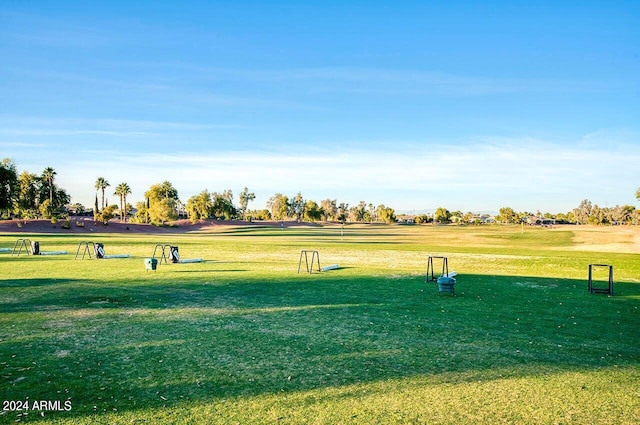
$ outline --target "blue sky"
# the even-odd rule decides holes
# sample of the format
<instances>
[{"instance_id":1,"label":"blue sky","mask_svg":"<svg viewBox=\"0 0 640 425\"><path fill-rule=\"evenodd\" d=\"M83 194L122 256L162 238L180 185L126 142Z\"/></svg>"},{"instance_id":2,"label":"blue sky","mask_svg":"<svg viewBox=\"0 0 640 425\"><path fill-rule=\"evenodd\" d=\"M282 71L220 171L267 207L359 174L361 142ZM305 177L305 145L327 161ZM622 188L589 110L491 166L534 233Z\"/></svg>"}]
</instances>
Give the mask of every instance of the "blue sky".
<instances>
[{"instance_id":1,"label":"blue sky","mask_svg":"<svg viewBox=\"0 0 640 425\"><path fill-rule=\"evenodd\" d=\"M71 194L73 201L93 206L95 178L104 176L113 186L126 181L133 189L129 201L140 201L151 184L171 180L183 201L203 190L240 192L245 185L258 196L249 208L263 208L268 198L277 192L318 201L329 198L354 205L361 201L390 206L401 212L440 208L467 211L495 211L507 205L519 211L567 212L586 198L601 206L636 204L635 192L640 182L640 2L429 2L325 1L321 2L235 1L193 2L68 2L4 0L0 6L0 156L14 158L20 170L39 173L48 166L57 170L57 183Z\"/></svg>"}]
</instances>

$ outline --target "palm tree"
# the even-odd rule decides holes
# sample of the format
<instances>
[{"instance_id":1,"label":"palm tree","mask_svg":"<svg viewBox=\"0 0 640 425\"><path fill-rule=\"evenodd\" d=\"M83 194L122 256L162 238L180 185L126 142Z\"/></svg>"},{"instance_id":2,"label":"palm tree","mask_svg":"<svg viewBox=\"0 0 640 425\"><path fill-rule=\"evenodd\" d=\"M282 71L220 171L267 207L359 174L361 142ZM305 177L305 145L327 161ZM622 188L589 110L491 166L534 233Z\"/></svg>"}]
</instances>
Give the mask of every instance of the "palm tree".
<instances>
[{"instance_id":1,"label":"palm tree","mask_svg":"<svg viewBox=\"0 0 640 425\"><path fill-rule=\"evenodd\" d=\"M55 170L51 167L47 167L43 172L41 177L42 179L43 180L47 182L49 190L49 199L51 207L53 207L53 182L54 178L57 174Z\"/></svg>"},{"instance_id":2,"label":"palm tree","mask_svg":"<svg viewBox=\"0 0 640 425\"><path fill-rule=\"evenodd\" d=\"M120 201L121 221L126 221L126 200L127 194L131 194L131 190L130 186L126 183L120 183L116 188L114 195L118 195L120 197Z\"/></svg>"},{"instance_id":3,"label":"palm tree","mask_svg":"<svg viewBox=\"0 0 640 425\"><path fill-rule=\"evenodd\" d=\"M109 182L103 177L98 177L95 184L95 188L98 190L101 190L102 198L102 208L104 211L105 205L105 189L110 186Z\"/></svg>"},{"instance_id":4,"label":"palm tree","mask_svg":"<svg viewBox=\"0 0 640 425\"><path fill-rule=\"evenodd\" d=\"M165 200L166 199L173 199L177 200L178 198L177 191L169 181L164 181L161 185L161 190L164 195Z\"/></svg>"}]
</instances>

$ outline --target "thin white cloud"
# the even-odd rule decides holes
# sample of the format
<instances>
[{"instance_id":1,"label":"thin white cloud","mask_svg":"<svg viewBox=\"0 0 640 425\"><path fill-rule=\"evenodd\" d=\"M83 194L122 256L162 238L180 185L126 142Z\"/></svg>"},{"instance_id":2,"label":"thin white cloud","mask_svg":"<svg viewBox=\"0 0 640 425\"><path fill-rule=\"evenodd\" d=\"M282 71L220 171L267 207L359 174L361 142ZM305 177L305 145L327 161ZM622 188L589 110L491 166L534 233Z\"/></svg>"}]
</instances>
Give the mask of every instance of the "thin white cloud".
<instances>
[{"instance_id":1,"label":"thin white cloud","mask_svg":"<svg viewBox=\"0 0 640 425\"><path fill-rule=\"evenodd\" d=\"M613 149L626 149L630 145L637 144L640 139L640 132L627 128L608 128L604 129L600 129L591 133L587 134L580 140L580 144L585 147L590 147L596 149L604 149L609 151Z\"/></svg>"},{"instance_id":2,"label":"thin white cloud","mask_svg":"<svg viewBox=\"0 0 640 425\"><path fill-rule=\"evenodd\" d=\"M396 144L393 150L381 151L351 150L342 152L317 149L311 154L295 153L243 151L204 152L200 155L185 154L125 153L104 152L87 157L80 163L72 161L57 166L68 175L67 183L74 186L72 193L84 193L85 201L93 199L93 180L100 175L115 183L126 180L135 191L132 199L141 198L144 191L152 184L169 179L178 190L183 201L203 190L218 191L225 189L239 190L246 185L266 198L277 192L292 194L300 190L304 193L351 193L348 203L360 201L358 193L373 194L384 203L392 205L397 198L393 193L416 194L402 201L401 208L423 208L428 201L419 199L428 194L444 199L468 198L473 193L492 193L504 203L515 202L526 203L527 197L536 204L563 194L575 205L583 198L594 196L611 196L602 202L620 197L621 181L640 181L640 174L635 169L640 160L640 147L630 146L626 151L592 150L557 145L531 139L515 139L506 144L503 139L499 142L461 146L415 146ZM482 208L498 208L504 205L486 205ZM605 194L601 188L609 186Z\"/></svg>"},{"instance_id":3,"label":"thin white cloud","mask_svg":"<svg viewBox=\"0 0 640 425\"><path fill-rule=\"evenodd\" d=\"M142 62L112 62L113 65L141 69L158 69L179 71L182 77L196 81L249 81L254 83L285 84L290 88L292 84L303 87L312 92L335 92L388 95L436 95L472 96L510 93L533 92L588 92L610 90L624 86L621 82L613 81L555 79L513 78L503 78L475 75L462 75L431 70L364 67L336 67L253 69L203 66L195 63L175 62Z\"/></svg>"}]
</instances>

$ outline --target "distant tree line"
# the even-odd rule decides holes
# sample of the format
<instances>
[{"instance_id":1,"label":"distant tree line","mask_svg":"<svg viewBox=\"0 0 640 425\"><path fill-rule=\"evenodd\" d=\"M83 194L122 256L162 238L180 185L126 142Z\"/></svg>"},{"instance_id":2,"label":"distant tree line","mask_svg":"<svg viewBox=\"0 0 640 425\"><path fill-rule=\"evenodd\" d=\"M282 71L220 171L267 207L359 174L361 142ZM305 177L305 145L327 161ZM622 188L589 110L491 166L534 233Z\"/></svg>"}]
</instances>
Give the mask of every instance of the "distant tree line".
<instances>
[{"instance_id":1,"label":"distant tree line","mask_svg":"<svg viewBox=\"0 0 640 425\"><path fill-rule=\"evenodd\" d=\"M18 173L16 164L12 159L6 158L0 162L0 218L50 218L89 214L93 213L94 219L106 222L119 215L121 221L127 221L160 225L184 216L195 222L202 219L283 220L294 220L311 222L326 221L370 223L377 222L392 223L398 220L395 210L382 204L375 206L364 201L352 206L330 198L317 202L303 197L300 191L293 198L278 192L267 201L266 208L257 210L248 210L249 202L255 200L255 194L245 187L239 195L239 204L235 206L232 191L210 192L206 189L188 199L186 205L180 201L175 187L168 181L152 185L144 194L144 200L136 203L135 208L127 202L127 195L131 194L131 187L125 182L116 185L113 195L118 197L120 203L108 205L106 189L112 185L103 177L97 177L95 184L96 194L93 210L87 210L79 203L70 205L71 197L55 183L56 171L50 167L45 168L39 175L25 171ZM640 211L631 205L600 207L585 199L576 208L566 213L517 212L509 207L500 208L498 216L481 215L470 212L452 211L440 206L432 215L423 214L411 216L410 221L417 223L446 223L480 224L491 222L510 224L525 222L531 217L552 220L556 223L589 224L593 225L640 224ZM640 188L635 193L636 199L640 200Z\"/></svg>"},{"instance_id":2,"label":"distant tree line","mask_svg":"<svg viewBox=\"0 0 640 425\"><path fill-rule=\"evenodd\" d=\"M25 171L18 173L16 164L12 159L6 158L0 162L0 216L4 219L18 217L27 219L41 217L50 218L67 213L67 206L71 199L65 190L55 184L56 171L49 167L44 169L39 175Z\"/></svg>"},{"instance_id":3,"label":"distant tree line","mask_svg":"<svg viewBox=\"0 0 640 425\"><path fill-rule=\"evenodd\" d=\"M319 204L313 200L305 200L299 191L291 200L285 195L278 193L271 197L267 203L267 208L262 214L267 216L274 220L294 219L300 221L321 221L356 222L365 223L380 222L391 223L396 221L395 210L382 204L377 206L361 201L356 205L350 207L348 203L338 203L336 199L324 199Z\"/></svg>"},{"instance_id":4,"label":"distant tree line","mask_svg":"<svg viewBox=\"0 0 640 425\"><path fill-rule=\"evenodd\" d=\"M610 207L600 207L596 204L592 204L587 198L580 203L578 207L573 210L573 219L576 224L606 225L609 224L613 225L618 224L640 224L640 211L633 206L629 205ZM636 193L636 198L640 201L640 188Z\"/></svg>"},{"instance_id":5,"label":"distant tree line","mask_svg":"<svg viewBox=\"0 0 640 425\"><path fill-rule=\"evenodd\" d=\"M520 223L537 224L530 220L549 221L557 224L600 225L640 225L640 211L631 205L627 205L611 207L601 207L592 204L590 200L586 199L570 212L557 214L523 211L518 213L510 207L503 207L499 209L499 214L495 216L475 214L471 212L463 213L459 211L451 212L443 207L437 208L432 216L424 214L418 215L412 219L417 223L433 223L446 224L450 223L471 224L497 223L502 224L516 224ZM640 188L635 196L640 200Z\"/></svg>"},{"instance_id":6,"label":"distant tree line","mask_svg":"<svg viewBox=\"0 0 640 425\"><path fill-rule=\"evenodd\" d=\"M378 221L390 223L396 220L395 211L383 205L375 207L362 201L358 205L350 207L345 203L338 204L337 200L325 199L319 204L313 200L307 199L299 192L291 198L278 192L268 200L265 210L248 210L248 203L255 199L255 194L245 187L239 196L239 208L233 204L233 194L231 190L226 190L221 193L204 191L188 199L186 206L186 212L192 221L209 218L218 219L267 220L292 220L312 222L322 221L359 222L371 222Z\"/></svg>"}]
</instances>

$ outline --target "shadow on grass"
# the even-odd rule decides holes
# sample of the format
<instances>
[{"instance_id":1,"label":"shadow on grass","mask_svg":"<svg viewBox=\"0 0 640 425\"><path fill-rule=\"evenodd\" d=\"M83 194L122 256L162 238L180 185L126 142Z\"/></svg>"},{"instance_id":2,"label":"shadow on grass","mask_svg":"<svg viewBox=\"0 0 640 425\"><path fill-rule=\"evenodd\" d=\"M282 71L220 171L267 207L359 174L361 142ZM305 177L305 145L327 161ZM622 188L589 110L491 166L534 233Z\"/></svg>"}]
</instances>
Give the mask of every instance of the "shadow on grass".
<instances>
[{"instance_id":1,"label":"shadow on grass","mask_svg":"<svg viewBox=\"0 0 640 425\"><path fill-rule=\"evenodd\" d=\"M0 288L7 288L11 287L18 288L35 287L39 287L55 285L66 285L75 281L67 279L43 278L29 278L27 279L0 279ZM2 308L0 308L0 312L3 312Z\"/></svg>"},{"instance_id":2,"label":"shadow on grass","mask_svg":"<svg viewBox=\"0 0 640 425\"><path fill-rule=\"evenodd\" d=\"M639 328L640 284L617 283L615 297L587 293L586 281L515 276L459 275L455 297L438 297L436 283L424 284L424 276L376 277L344 277L336 274L280 278L212 281L133 280L127 285L106 285L102 282L44 282L0 302L0 319L6 324L0 334L0 358L4 360L0 384L0 399L58 399L60 390L73 401L73 411L56 413L61 417L85 417L105 412L168 407L188 401L214 402L231 398L335 387L422 376L437 380L467 381L497 379L503 375L522 376L606 367L639 367ZM6 294L13 286L0 282Z\"/></svg>"}]
</instances>

